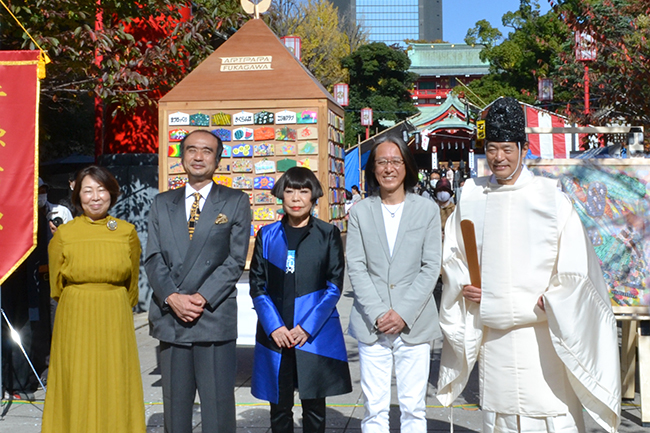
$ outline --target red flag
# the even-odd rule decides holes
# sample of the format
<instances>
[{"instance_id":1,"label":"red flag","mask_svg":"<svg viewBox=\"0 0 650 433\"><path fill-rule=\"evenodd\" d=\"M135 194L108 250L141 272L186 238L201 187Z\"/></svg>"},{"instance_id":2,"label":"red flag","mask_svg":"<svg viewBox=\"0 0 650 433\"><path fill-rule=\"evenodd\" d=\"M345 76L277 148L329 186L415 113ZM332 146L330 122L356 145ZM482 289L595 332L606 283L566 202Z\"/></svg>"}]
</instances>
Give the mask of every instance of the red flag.
<instances>
[{"instance_id":1,"label":"red flag","mask_svg":"<svg viewBox=\"0 0 650 433\"><path fill-rule=\"evenodd\" d=\"M40 51L0 51L0 285L22 262L36 246L37 216L37 184L38 178L37 167L38 147L37 122L40 85L37 74L37 67Z\"/></svg>"}]
</instances>

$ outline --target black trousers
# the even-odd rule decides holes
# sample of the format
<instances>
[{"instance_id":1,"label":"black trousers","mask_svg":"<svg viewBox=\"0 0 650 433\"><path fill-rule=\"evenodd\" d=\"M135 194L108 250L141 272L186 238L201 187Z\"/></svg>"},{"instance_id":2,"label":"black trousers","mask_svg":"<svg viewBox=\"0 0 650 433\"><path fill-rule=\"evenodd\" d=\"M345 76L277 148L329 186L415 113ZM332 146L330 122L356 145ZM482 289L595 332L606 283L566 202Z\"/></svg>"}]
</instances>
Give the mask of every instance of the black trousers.
<instances>
[{"instance_id":1,"label":"black trousers","mask_svg":"<svg viewBox=\"0 0 650 433\"><path fill-rule=\"evenodd\" d=\"M279 400L278 404L270 403L271 427L273 433L293 433L293 417L294 393L297 382L297 374L295 356L295 349L283 349L279 372ZM325 433L325 412L326 410L325 397L314 399L301 399L303 420L303 433Z\"/></svg>"},{"instance_id":2,"label":"black trousers","mask_svg":"<svg viewBox=\"0 0 650 433\"><path fill-rule=\"evenodd\" d=\"M232 433L236 431L236 420L234 390L236 371L236 342L232 341L209 343L195 343L190 346L183 346L160 342L160 361L163 393L164 415L164 433L191 433L194 401L197 389L200 396L202 432L207 433Z\"/></svg>"}]
</instances>

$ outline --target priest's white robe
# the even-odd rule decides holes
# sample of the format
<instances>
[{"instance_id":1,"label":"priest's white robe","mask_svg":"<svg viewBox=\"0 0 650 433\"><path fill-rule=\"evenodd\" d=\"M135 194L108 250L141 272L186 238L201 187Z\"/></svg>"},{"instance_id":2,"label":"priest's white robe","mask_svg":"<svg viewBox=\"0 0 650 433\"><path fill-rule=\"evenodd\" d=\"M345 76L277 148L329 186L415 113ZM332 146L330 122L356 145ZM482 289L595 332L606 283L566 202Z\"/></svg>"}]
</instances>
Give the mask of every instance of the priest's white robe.
<instances>
[{"instance_id":1,"label":"priest's white robe","mask_svg":"<svg viewBox=\"0 0 650 433\"><path fill-rule=\"evenodd\" d=\"M606 431L615 432L620 422L620 373L616 324L597 256L568 197L558 190L556 180L533 176L525 167L515 185L498 185L486 177L466 181L459 205L446 224L443 254L443 291L440 313L440 322L444 338L437 397L443 405L450 406L464 388L475 363L479 359L480 393L481 406L485 414L484 431L583 431L581 405ZM464 218L474 222L482 282L482 296L480 304L465 300L461 291L470 281L460 223ZM537 306L539 296L543 296L545 312ZM539 429L540 420L545 427Z\"/></svg>"}]
</instances>

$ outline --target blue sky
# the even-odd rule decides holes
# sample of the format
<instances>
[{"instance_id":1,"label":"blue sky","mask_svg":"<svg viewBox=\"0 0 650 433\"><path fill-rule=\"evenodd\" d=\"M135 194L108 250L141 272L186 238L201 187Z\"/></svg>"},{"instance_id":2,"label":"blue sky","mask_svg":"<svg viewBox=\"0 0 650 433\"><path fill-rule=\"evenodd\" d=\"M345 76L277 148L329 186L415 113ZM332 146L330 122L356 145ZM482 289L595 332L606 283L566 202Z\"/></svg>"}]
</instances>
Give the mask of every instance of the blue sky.
<instances>
[{"instance_id":1,"label":"blue sky","mask_svg":"<svg viewBox=\"0 0 650 433\"><path fill-rule=\"evenodd\" d=\"M518 9L520 4L519 0L498 0L494 1L486 0L443 0L443 40L452 43L463 43L467 30L474 27L476 22L482 19L486 19L494 27L498 27L506 38L510 29L502 27L501 17L508 11L514 11ZM539 0L542 14L547 12L550 8L548 0Z\"/></svg>"}]
</instances>

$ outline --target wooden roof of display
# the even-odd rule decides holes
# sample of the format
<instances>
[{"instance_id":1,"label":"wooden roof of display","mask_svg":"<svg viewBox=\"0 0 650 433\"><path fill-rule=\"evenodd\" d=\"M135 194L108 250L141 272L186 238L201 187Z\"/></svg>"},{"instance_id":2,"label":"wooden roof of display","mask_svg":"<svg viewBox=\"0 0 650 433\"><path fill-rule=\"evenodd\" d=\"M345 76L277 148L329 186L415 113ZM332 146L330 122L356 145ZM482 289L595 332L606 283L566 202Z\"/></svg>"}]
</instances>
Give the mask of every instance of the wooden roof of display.
<instances>
[{"instance_id":1,"label":"wooden roof of display","mask_svg":"<svg viewBox=\"0 0 650 433\"><path fill-rule=\"evenodd\" d=\"M334 101L333 97L305 67L300 63L261 19L251 19L161 99L161 102L256 100L309 99L318 99L327 98ZM222 58L245 57L255 56L272 56L271 70L222 71Z\"/></svg>"}]
</instances>

